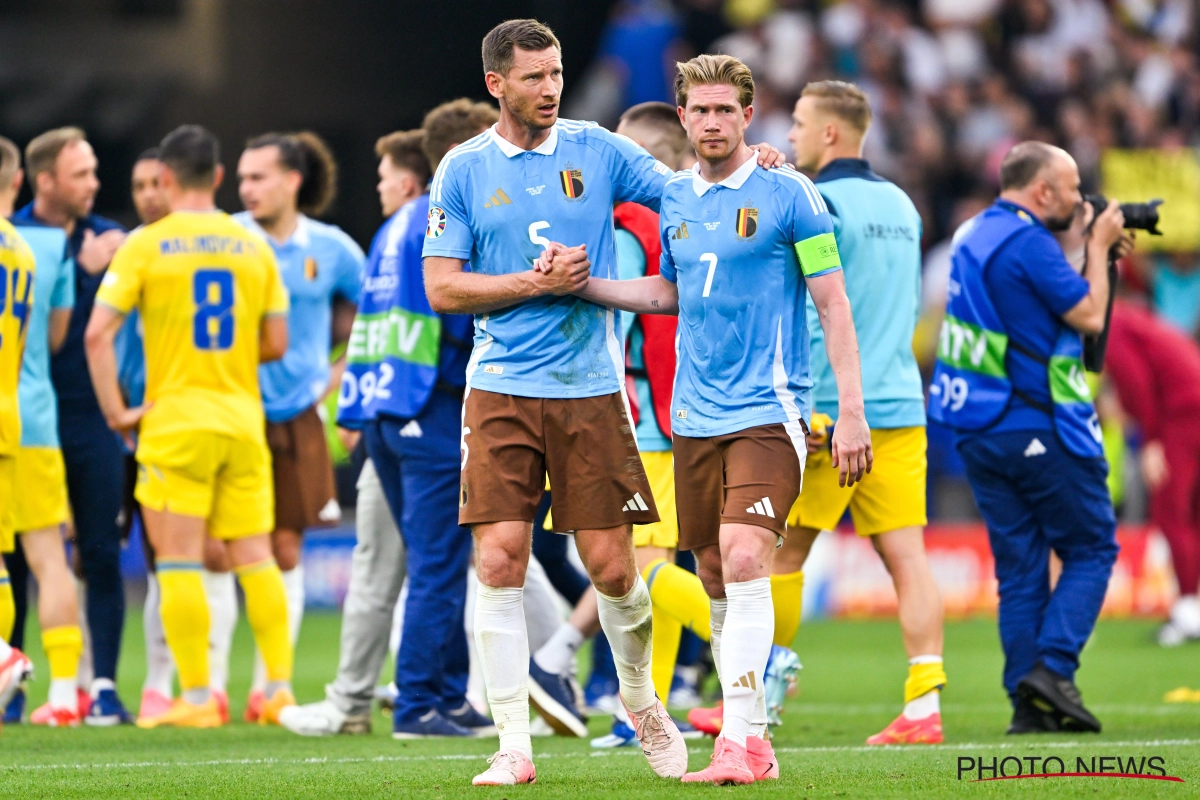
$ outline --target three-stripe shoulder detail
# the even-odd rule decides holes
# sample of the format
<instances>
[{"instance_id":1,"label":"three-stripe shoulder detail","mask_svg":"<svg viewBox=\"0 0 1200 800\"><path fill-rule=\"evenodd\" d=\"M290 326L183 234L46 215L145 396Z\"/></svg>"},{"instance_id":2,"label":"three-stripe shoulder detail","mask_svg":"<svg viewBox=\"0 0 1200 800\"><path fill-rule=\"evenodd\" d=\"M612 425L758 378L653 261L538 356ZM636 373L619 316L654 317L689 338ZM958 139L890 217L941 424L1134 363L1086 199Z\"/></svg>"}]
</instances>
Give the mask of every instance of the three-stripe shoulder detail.
<instances>
[{"instance_id":1,"label":"three-stripe shoulder detail","mask_svg":"<svg viewBox=\"0 0 1200 800\"><path fill-rule=\"evenodd\" d=\"M488 132L484 133L453 149L445 156L439 165L432 182L430 190L430 197L432 202L441 202L442 189L446 173L452 161L473 153L479 152L486 148L491 142Z\"/></svg>"},{"instance_id":2,"label":"three-stripe shoulder detail","mask_svg":"<svg viewBox=\"0 0 1200 800\"><path fill-rule=\"evenodd\" d=\"M814 215L828 212L828 208L822 196L810 179L798 172L785 167L769 171L769 174L775 174L786 177L799 183L806 196Z\"/></svg>"}]
</instances>

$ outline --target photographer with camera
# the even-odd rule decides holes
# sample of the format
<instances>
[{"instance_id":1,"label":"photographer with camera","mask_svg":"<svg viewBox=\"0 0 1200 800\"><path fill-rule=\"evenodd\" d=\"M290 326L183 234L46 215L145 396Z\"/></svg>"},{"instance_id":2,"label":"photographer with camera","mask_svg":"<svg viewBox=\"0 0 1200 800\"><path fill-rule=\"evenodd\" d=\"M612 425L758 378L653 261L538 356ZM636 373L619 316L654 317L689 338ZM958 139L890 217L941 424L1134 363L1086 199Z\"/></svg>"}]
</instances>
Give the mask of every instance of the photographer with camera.
<instances>
[{"instance_id":1,"label":"photographer with camera","mask_svg":"<svg viewBox=\"0 0 1200 800\"><path fill-rule=\"evenodd\" d=\"M992 206L962 226L954 238L947 307L929 401L931 418L954 429L975 498L987 525L999 587L999 627L1005 658L1003 683L1015 709L1008 734L1048 731L1100 731L1101 724L1083 705L1074 680L1080 653L1098 617L1118 550L1099 425L1085 375L1083 335L1098 336L1104 332L1110 294L1108 259L1132 250L1132 240L1123 235L1124 216L1115 202L1097 210L1082 201L1077 165L1066 151L1036 141L1015 145L1000 164L1001 195ZM1072 268L1054 234L1069 229L1079 213L1084 213L1088 231L1083 275ZM1064 565L1056 586L1050 590L1049 551L1054 550Z\"/></svg>"}]
</instances>

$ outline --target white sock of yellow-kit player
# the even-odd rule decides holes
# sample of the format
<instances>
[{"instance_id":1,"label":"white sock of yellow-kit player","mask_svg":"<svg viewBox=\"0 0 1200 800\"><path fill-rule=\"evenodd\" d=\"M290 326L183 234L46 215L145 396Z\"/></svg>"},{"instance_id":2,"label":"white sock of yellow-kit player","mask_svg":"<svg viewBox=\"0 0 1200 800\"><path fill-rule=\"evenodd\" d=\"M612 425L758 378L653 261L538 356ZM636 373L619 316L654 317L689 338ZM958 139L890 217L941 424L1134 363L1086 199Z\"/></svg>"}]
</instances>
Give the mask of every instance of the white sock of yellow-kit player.
<instances>
[{"instance_id":1,"label":"white sock of yellow-kit player","mask_svg":"<svg viewBox=\"0 0 1200 800\"><path fill-rule=\"evenodd\" d=\"M173 678L175 669L174 661L166 641L162 622L160 601L161 593L157 577L153 571L147 574L147 591L143 613L144 637L146 652L147 671L142 690L155 690L169 699L173 694Z\"/></svg>"},{"instance_id":2,"label":"white sock of yellow-kit player","mask_svg":"<svg viewBox=\"0 0 1200 800\"><path fill-rule=\"evenodd\" d=\"M649 591L641 576L637 574L633 587L625 596L614 598L597 592L600 623L610 644L619 681L621 697L630 712L641 712L654 705L655 697L651 668L652 652L652 606Z\"/></svg>"},{"instance_id":3,"label":"white sock of yellow-kit player","mask_svg":"<svg viewBox=\"0 0 1200 800\"><path fill-rule=\"evenodd\" d=\"M235 575L230 572L221 573L202 570L202 579L210 616L209 643L209 662L210 688L223 693L227 692L230 653L238 616L238 608Z\"/></svg>"},{"instance_id":4,"label":"white sock of yellow-kit player","mask_svg":"<svg viewBox=\"0 0 1200 800\"><path fill-rule=\"evenodd\" d=\"M499 751L519 751L527 758L532 758L528 693L528 674L529 648L523 606L523 589L491 587L478 583L474 619L474 637L482 668L488 701L494 722L499 732Z\"/></svg>"},{"instance_id":5,"label":"white sock of yellow-kit player","mask_svg":"<svg viewBox=\"0 0 1200 800\"><path fill-rule=\"evenodd\" d=\"M290 643L295 647L302 622L305 600L304 577L303 565L299 564L291 570L281 572L283 579L288 608ZM256 647L252 686L252 690L264 691L267 684L266 666L260 651Z\"/></svg>"},{"instance_id":6,"label":"white sock of yellow-kit player","mask_svg":"<svg viewBox=\"0 0 1200 800\"><path fill-rule=\"evenodd\" d=\"M725 584L728 605L720 649L721 669L720 675L724 702L722 735L728 740L744 747L755 717L755 705L772 644L774 629L774 613L769 576L755 580Z\"/></svg>"},{"instance_id":7,"label":"white sock of yellow-kit player","mask_svg":"<svg viewBox=\"0 0 1200 800\"><path fill-rule=\"evenodd\" d=\"M83 639L83 647L80 654L77 676L78 686L86 690L91 687L95 679L92 652L90 629L87 612L87 582L76 576L75 583L79 613L79 625Z\"/></svg>"}]
</instances>

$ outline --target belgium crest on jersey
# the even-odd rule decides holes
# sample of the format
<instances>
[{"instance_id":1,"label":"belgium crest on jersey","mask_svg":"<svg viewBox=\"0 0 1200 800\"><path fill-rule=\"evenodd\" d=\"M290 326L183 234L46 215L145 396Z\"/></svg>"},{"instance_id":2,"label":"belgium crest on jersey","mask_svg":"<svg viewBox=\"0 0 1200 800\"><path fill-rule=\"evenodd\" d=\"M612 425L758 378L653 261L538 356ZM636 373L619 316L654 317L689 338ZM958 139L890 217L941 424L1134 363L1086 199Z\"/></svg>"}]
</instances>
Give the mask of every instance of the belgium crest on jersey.
<instances>
[{"instance_id":1,"label":"belgium crest on jersey","mask_svg":"<svg viewBox=\"0 0 1200 800\"><path fill-rule=\"evenodd\" d=\"M584 183L581 170L575 169L568 169L560 172L560 181L562 190L568 199L577 199L583 196L584 190Z\"/></svg>"},{"instance_id":2,"label":"belgium crest on jersey","mask_svg":"<svg viewBox=\"0 0 1200 800\"><path fill-rule=\"evenodd\" d=\"M757 231L758 219L758 209L754 208L742 208L737 210L735 229L738 237L748 239L754 237Z\"/></svg>"}]
</instances>

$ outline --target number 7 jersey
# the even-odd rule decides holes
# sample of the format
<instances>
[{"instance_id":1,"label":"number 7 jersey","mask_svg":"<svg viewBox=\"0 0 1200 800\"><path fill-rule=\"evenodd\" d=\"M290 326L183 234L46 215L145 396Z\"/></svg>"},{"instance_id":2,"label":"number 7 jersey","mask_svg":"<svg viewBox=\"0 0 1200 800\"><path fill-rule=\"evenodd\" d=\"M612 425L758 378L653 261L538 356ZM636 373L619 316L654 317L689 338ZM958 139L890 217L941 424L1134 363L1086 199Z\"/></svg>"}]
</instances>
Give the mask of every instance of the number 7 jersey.
<instances>
[{"instance_id":1,"label":"number 7 jersey","mask_svg":"<svg viewBox=\"0 0 1200 800\"><path fill-rule=\"evenodd\" d=\"M805 317L805 280L841 269L831 218L818 192L806 177L788 168L761 169L753 156L724 181L709 185L696 171L677 173L668 183L661 205L662 258L659 274L678 286L677 370L672 405L672 432L687 437L721 436L753 427L810 418L812 380L809 369L809 337Z\"/></svg>"},{"instance_id":2,"label":"number 7 jersey","mask_svg":"<svg viewBox=\"0 0 1200 800\"><path fill-rule=\"evenodd\" d=\"M265 420L258 379L261 322L265 316L288 313L288 295L269 244L222 212L177 212L131 233L114 257L95 300L125 315L138 307L143 321L146 364L146 403L152 403L139 431L143 442L156 436L200 430L220 433L237 439L264 440Z\"/></svg>"}]
</instances>

